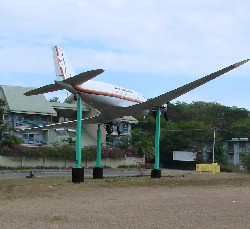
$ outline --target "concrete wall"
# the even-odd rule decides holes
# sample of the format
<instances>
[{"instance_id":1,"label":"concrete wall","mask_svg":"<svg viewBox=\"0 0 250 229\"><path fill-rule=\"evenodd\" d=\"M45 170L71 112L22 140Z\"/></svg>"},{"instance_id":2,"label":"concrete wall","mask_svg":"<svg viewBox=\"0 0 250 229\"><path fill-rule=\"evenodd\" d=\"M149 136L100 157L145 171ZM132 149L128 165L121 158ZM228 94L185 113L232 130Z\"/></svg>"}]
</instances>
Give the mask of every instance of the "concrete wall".
<instances>
[{"instance_id":1,"label":"concrete wall","mask_svg":"<svg viewBox=\"0 0 250 229\"><path fill-rule=\"evenodd\" d=\"M81 141L82 147L86 146L95 145L97 144L97 124L85 124L82 128L82 132ZM69 136L62 135L64 136L59 136L54 129L49 129L51 130L46 131L46 135L47 141L48 146L51 146L53 142L58 141L60 142L63 139L67 138ZM101 140L102 144L105 144L106 142L106 131L102 125L101 128ZM76 129L76 126L71 126L73 127L68 127L68 129ZM73 137L74 141L76 138L77 137Z\"/></svg>"},{"instance_id":2,"label":"concrete wall","mask_svg":"<svg viewBox=\"0 0 250 229\"><path fill-rule=\"evenodd\" d=\"M62 160L53 160L44 158L40 158L36 159L23 157L14 157L0 156L0 166L7 167L17 168L18 167L39 167L37 166L50 167L68 168L76 166L74 161ZM103 167L105 166L109 166L112 168L116 168L120 165L135 165L139 164L136 162L142 162L143 158L128 157L126 158L117 160L111 159L103 159L101 163ZM82 161L82 166L86 168L91 167L95 167L96 163L95 161Z\"/></svg>"}]
</instances>

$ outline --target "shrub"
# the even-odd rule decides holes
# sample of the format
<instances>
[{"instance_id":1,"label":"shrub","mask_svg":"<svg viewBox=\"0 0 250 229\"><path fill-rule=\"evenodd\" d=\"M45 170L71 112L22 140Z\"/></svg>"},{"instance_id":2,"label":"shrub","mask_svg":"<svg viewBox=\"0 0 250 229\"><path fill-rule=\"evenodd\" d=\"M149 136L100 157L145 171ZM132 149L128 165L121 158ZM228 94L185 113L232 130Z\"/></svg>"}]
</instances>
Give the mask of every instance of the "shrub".
<instances>
[{"instance_id":1,"label":"shrub","mask_svg":"<svg viewBox=\"0 0 250 229\"><path fill-rule=\"evenodd\" d=\"M145 163L145 164L144 168L147 169L153 169L154 167L154 165L150 163Z\"/></svg>"},{"instance_id":2,"label":"shrub","mask_svg":"<svg viewBox=\"0 0 250 229\"><path fill-rule=\"evenodd\" d=\"M110 166L106 166L106 165L102 167L105 169L110 169L112 167Z\"/></svg>"},{"instance_id":3,"label":"shrub","mask_svg":"<svg viewBox=\"0 0 250 229\"><path fill-rule=\"evenodd\" d=\"M2 142L2 146L7 146L11 148L12 147L20 145L22 143L22 139L14 135L8 135Z\"/></svg>"},{"instance_id":4,"label":"shrub","mask_svg":"<svg viewBox=\"0 0 250 229\"><path fill-rule=\"evenodd\" d=\"M235 172L239 172L240 170L239 166L237 166L231 163L227 163L225 164L221 164L220 167L220 171L222 172L226 172L230 173Z\"/></svg>"},{"instance_id":5,"label":"shrub","mask_svg":"<svg viewBox=\"0 0 250 229\"><path fill-rule=\"evenodd\" d=\"M250 153L247 153L243 158L242 160L243 166L249 173L250 171Z\"/></svg>"},{"instance_id":6,"label":"shrub","mask_svg":"<svg viewBox=\"0 0 250 229\"><path fill-rule=\"evenodd\" d=\"M129 165L120 165L116 168L129 168Z\"/></svg>"},{"instance_id":7,"label":"shrub","mask_svg":"<svg viewBox=\"0 0 250 229\"><path fill-rule=\"evenodd\" d=\"M87 146L83 148L82 151L82 159L85 160L89 161L91 160L95 160L96 158L97 147L95 146Z\"/></svg>"},{"instance_id":8,"label":"shrub","mask_svg":"<svg viewBox=\"0 0 250 229\"><path fill-rule=\"evenodd\" d=\"M10 146L6 145L0 148L0 154L4 156L24 157L31 158L49 158L55 160L65 160L63 159L71 160L75 160L76 148L70 144L62 143L64 144L57 144L55 143L53 147L43 146L35 147L29 148L31 147L26 147L19 145L12 145ZM129 149L122 150L118 147L102 147L102 158L107 158L118 159L125 158L125 156L134 156L134 150L127 148ZM96 150L97 152L96 146L87 146L82 149L82 159L87 161L96 160Z\"/></svg>"},{"instance_id":9,"label":"shrub","mask_svg":"<svg viewBox=\"0 0 250 229\"><path fill-rule=\"evenodd\" d=\"M103 157L105 158L120 159L125 157L125 155L124 151L122 151L119 147L115 147L116 146L112 147L103 147L102 152Z\"/></svg>"}]
</instances>

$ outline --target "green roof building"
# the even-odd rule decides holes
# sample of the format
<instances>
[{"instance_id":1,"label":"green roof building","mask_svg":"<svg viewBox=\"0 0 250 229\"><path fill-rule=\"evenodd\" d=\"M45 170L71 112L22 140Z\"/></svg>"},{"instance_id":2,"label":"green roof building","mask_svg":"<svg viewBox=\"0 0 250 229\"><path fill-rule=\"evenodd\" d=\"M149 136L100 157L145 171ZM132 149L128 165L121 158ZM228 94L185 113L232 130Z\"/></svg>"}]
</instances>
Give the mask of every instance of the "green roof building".
<instances>
[{"instance_id":1,"label":"green roof building","mask_svg":"<svg viewBox=\"0 0 250 229\"><path fill-rule=\"evenodd\" d=\"M46 145L50 146L54 142L58 142L68 137L76 138L76 123L71 125L72 127L63 128L59 127L52 129L40 129L29 131L15 132L15 130L27 127L43 126L48 124L61 122L71 120L77 120L77 105L73 98L73 95L69 96L64 103L54 102L49 102L44 95L25 96L24 93L35 88L5 85L0 85L0 98L5 102L4 115L4 122L8 123L8 127L3 136L4 137L14 131L14 134L22 139L23 144L30 145ZM85 124L82 128L82 146L96 145L97 132L97 124ZM106 145L106 138L109 145L114 145L118 144L120 139L115 126L112 136L106 136L105 128L102 126L101 130L102 136L102 143ZM137 120L130 116L124 116L124 117L120 126L120 131L122 135L130 134L132 123L137 123ZM85 118L97 115L99 112L95 109L83 103L82 106L83 118Z\"/></svg>"},{"instance_id":2,"label":"green roof building","mask_svg":"<svg viewBox=\"0 0 250 229\"><path fill-rule=\"evenodd\" d=\"M33 89L32 87L27 87L4 85L0 85L0 98L5 102L4 113L4 122L8 123L8 129L3 135L3 137L7 135L12 131L26 127L42 126L53 123L70 120L75 120L76 118L77 105L73 103L67 103L49 102L44 95L25 96L24 93ZM15 135L22 138L23 145L46 145L50 146L53 142L61 140L68 137L72 137L75 138L76 134L76 126L74 125L71 127L66 129L62 128L43 130L28 131L15 133ZM92 145L96 145L96 133L97 125L84 125L82 132L82 146ZM84 118L92 115L97 112L92 108L84 104L82 105L83 114ZM105 132L103 128L102 132L103 138L103 144L106 141Z\"/></svg>"}]
</instances>

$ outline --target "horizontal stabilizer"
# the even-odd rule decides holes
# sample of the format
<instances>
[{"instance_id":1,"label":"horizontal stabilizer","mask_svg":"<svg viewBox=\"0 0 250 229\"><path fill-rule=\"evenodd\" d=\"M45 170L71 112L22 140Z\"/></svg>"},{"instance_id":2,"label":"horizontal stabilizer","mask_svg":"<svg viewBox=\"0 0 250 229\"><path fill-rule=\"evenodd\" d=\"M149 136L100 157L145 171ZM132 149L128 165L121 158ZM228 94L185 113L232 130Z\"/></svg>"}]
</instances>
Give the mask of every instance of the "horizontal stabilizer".
<instances>
[{"instance_id":1,"label":"horizontal stabilizer","mask_svg":"<svg viewBox=\"0 0 250 229\"><path fill-rule=\"evenodd\" d=\"M23 94L27 96L28 96L41 94L55 91L61 90L65 89L60 86L56 84L51 84L49 85L48 85L32 90L25 93Z\"/></svg>"},{"instance_id":2,"label":"horizontal stabilizer","mask_svg":"<svg viewBox=\"0 0 250 229\"><path fill-rule=\"evenodd\" d=\"M69 84L81 84L88 81L89 80L104 72L104 70L102 69L98 69L96 70L88 71L77 75L69 78L66 78L68 79L61 81Z\"/></svg>"},{"instance_id":3,"label":"horizontal stabilizer","mask_svg":"<svg viewBox=\"0 0 250 229\"><path fill-rule=\"evenodd\" d=\"M85 82L91 79L104 72L105 71L101 69L97 69L97 70L88 71L77 75L69 78L60 82L66 83L71 85L72 84L80 84ZM60 85L55 83L56 84L52 84L41 87L27 92L24 95L28 96L41 94L51 92L65 89L64 87Z\"/></svg>"},{"instance_id":4,"label":"horizontal stabilizer","mask_svg":"<svg viewBox=\"0 0 250 229\"><path fill-rule=\"evenodd\" d=\"M71 121L66 121L59 123L53 123L46 125L42 126L28 127L23 128L19 128L14 131L10 131L13 132L31 132L39 130L46 130L56 128L61 128L72 127L76 126L77 122L77 120L73 120ZM87 118L81 120L83 124L94 124L99 123L99 115L98 115Z\"/></svg>"}]
</instances>

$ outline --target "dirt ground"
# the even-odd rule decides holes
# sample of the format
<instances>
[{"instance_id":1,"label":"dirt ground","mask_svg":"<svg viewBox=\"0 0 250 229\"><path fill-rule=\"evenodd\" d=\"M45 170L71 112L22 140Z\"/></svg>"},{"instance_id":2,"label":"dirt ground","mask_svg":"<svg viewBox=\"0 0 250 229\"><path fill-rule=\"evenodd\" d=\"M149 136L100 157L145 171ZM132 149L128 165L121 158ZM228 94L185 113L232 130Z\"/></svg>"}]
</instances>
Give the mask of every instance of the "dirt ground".
<instances>
[{"instance_id":1,"label":"dirt ground","mask_svg":"<svg viewBox=\"0 0 250 229\"><path fill-rule=\"evenodd\" d=\"M222 173L218 174L204 173L189 174L165 176L160 179L152 179L148 177L111 177L101 180L85 179L85 183L77 184L72 184L69 177L56 177L28 179L22 178L0 179L0 229L15 228L92 228L151 228L220 228L250 228L250 176L245 174L232 174Z\"/></svg>"}]
</instances>

